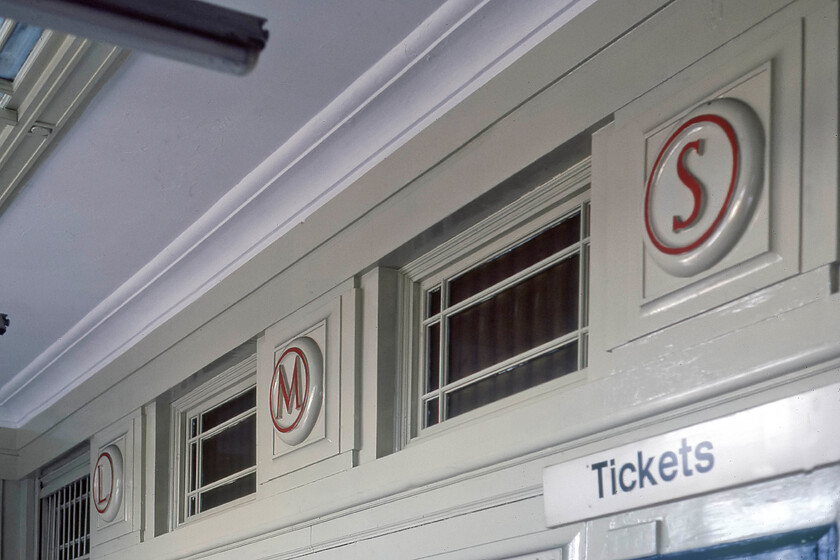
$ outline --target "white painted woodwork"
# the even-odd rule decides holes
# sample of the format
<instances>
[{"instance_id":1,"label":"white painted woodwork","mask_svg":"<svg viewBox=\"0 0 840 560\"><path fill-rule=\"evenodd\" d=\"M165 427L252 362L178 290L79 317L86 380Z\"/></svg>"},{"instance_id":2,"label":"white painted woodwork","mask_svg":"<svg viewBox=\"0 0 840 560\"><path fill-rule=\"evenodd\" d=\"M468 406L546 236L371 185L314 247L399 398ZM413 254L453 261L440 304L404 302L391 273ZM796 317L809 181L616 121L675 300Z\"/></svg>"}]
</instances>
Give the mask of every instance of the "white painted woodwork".
<instances>
[{"instance_id":1,"label":"white painted woodwork","mask_svg":"<svg viewBox=\"0 0 840 560\"><path fill-rule=\"evenodd\" d=\"M91 482L94 480L94 469L100 453L112 446L117 447L122 455L122 498L117 511L112 520L108 520L97 512L93 502L96 498L97 490L92 487L90 512L91 516L91 558L100 557L140 542L140 531L143 521L142 517L143 501L143 474L144 433L142 427L142 411L137 409L118 422L91 438L90 461Z\"/></svg>"},{"instance_id":2,"label":"white painted woodwork","mask_svg":"<svg viewBox=\"0 0 840 560\"><path fill-rule=\"evenodd\" d=\"M604 327L609 349L754 291L758 287L775 283L799 271L800 251L799 233L802 198L799 182L800 159L799 146L786 139L800 136L801 100L796 84L801 84L802 22L777 17L725 45L616 113L615 130L604 134L605 150L612 155L607 162L610 186L602 191L620 199L606 209L603 225L609 224L604 246L611 269L621 273L627 284L627 292L612 290L607 296L613 319ZM629 216L625 207L638 203L635 189L618 189L614 186L634 176L646 178L655 158L675 121L701 102L729 96L744 101L757 112L766 133L764 185L749 227L733 249L710 269L685 279L673 276L656 263L635 233L645 225L639 212Z\"/></svg>"},{"instance_id":3,"label":"white painted woodwork","mask_svg":"<svg viewBox=\"0 0 840 560\"><path fill-rule=\"evenodd\" d=\"M167 464L168 470L152 476L149 480L164 481L161 485L163 495L168 495L168 499L154 504L168 514L159 522L167 531L186 521L187 515L187 491L186 472L189 452L187 446L189 419L202 412L213 408L256 386L257 357L253 353L221 372L215 372L210 379L195 380L186 394L177 398L168 408L169 415L161 408L160 413L166 420L160 423L171 428L166 432L158 432L151 441L167 449L168 454L159 458L161 465ZM156 402L148 410L147 416L156 419L158 412ZM166 399L162 399L161 407L169 405ZM244 501L252 498L247 496L236 501ZM152 427L148 434L156 433Z\"/></svg>"},{"instance_id":4,"label":"white painted woodwork","mask_svg":"<svg viewBox=\"0 0 840 560\"><path fill-rule=\"evenodd\" d=\"M838 522L840 467L827 453L810 468L729 489L716 486L662 502L549 527L544 512L543 470L780 401L835 387L840 379L840 296L838 292L837 123L838 6L835 0L650 1L596 2L567 24L522 45L516 62L430 113L390 148L367 146L382 157L369 159L353 151L317 185L341 185L302 221L231 259L234 268L161 322L17 431L0 433L7 451L0 464L4 476L24 482L4 482L3 507L32 508L29 474L89 439L92 453L124 432L133 434L133 503L130 529L106 542L97 534L94 557L125 560L206 558L216 560L401 558L451 560L614 560L679 551ZM411 380L406 364L406 292L416 289L396 271L539 185L522 182L559 164L591 167L590 345L588 367L549 387L537 387L414 437L398 405ZM740 245L709 270L690 278L671 278L643 256L642 202L646 169L672 124L703 100L732 94L755 107L767 132L765 191ZM221 370L257 338L258 427L258 491L252 498L183 524L172 523L173 458L170 410L172 401ZM275 352L299 335L311 336L325 350L324 418L298 450L278 447L266 409ZM33 535L30 523L12 521L3 513L3 552L21 550ZM314 151L283 180L307 180L321 171ZM341 157L343 144L330 136L323 157ZM488 228L485 251L506 245ZM353 170L332 184L335 169ZM275 203L258 210L270 216Z\"/></svg>"},{"instance_id":5,"label":"white painted woodwork","mask_svg":"<svg viewBox=\"0 0 840 560\"><path fill-rule=\"evenodd\" d=\"M593 22L596 33L558 34L557 45L539 47L547 53L538 57L528 54L532 63L548 61L548 65L520 70L499 74L497 87L480 91L453 110L453 119L435 121L419 133L410 150L396 153L351 186L349 191L326 204L318 220L309 219L287 233L282 242L274 243L225 280L192 309L196 312L178 315L106 365L94 379L73 390L45 416L30 421L17 446L28 449L34 459L21 462L20 473L30 472L55 452L36 439L38 434L54 427L53 419L73 416L90 403L91 395L99 395L102 387L114 385L125 379L127 388L138 381L125 377L141 368L164 369L169 377L152 376L129 392L150 400L207 363L206 359L182 346L172 347L170 340L208 336L199 345L209 345L216 350L234 347L295 309L299 296L307 300L358 272L361 265L383 257L449 213L440 203L441 195L435 189L459 196L451 201L455 207L486 191L536 157L534 153L544 153L580 133L578 120L549 128L550 137L534 150L511 151L507 141L500 145L511 159L500 169L471 168L490 175L480 179L474 173L460 182L456 192L439 182L430 188L401 190L407 183L487 126L485 122L497 120L544 85L586 58L590 53L625 30L613 20L604 28ZM600 21L599 11L606 10L605 16L624 18L628 26L657 6L659 2L641 3L618 8L616 14L596 3L591 19ZM398 234L380 235L394 219L390 206L425 208L424 212L400 217L401 228ZM322 263L325 256L331 264L318 266L317 273L300 280L300 272L314 259ZM114 419L83 414L86 420L101 429ZM331 255L336 251L345 258L353 250L360 262L339 268L344 261ZM594 123L603 115L604 108L594 107L584 122ZM560 61L547 55L556 50L575 53L574 57ZM334 235L355 222L352 235L336 239ZM283 295L263 297L283 284ZM536 129L523 123L530 139ZM231 312L243 317L229 322ZM230 308L230 302L242 299L241 304ZM259 298L245 297L259 291ZM165 364L177 354L176 363ZM397 192L402 193L392 200L388 197ZM113 395L100 395L106 402ZM501 91L503 99L492 100ZM230 328L234 324L242 325L240 329ZM76 428L70 440L80 433ZM300 266L288 268L300 260Z\"/></svg>"},{"instance_id":6,"label":"white painted woodwork","mask_svg":"<svg viewBox=\"0 0 840 560\"><path fill-rule=\"evenodd\" d=\"M485 0L425 0L403 5L364 0L327 9L321 4L250 1L253 10L269 17L268 32L294 42L270 41L258 67L243 80L140 55L128 61L106 98L93 105L91 118L80 122L72 140L39 170L0 225L0 239L18 239L24 231L27 245L0 244L0 258L9 271L6 287L15 302L39 298L39 307L3 309L33 322L8 353L8 366L0 370L1 426L22 428L129 350L285 234L595 0L532 0L527 9ZM90 152L96 153L98 165L90 165ZM75 279L69 292L64 274ZM70 181L75 188L52 188ZM234 7L249 9L243 0Z\"/></svg>"}]
</instances>

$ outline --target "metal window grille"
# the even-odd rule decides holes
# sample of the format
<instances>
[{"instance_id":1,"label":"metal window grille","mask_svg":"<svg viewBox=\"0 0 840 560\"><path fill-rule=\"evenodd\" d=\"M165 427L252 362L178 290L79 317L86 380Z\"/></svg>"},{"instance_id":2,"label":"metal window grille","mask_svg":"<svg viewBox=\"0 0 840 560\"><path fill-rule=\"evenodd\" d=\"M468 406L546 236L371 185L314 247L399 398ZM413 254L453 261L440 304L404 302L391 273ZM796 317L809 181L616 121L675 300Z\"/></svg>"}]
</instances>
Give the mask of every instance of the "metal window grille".
<instances>
[{"instance_id":1,"label":"metal window grille","mask_svg":"<svg viewBox=\"0 0 840 560\"><path fill-rule=\"evenodd\" d=\"M90 542L89 475L86 475L41 498L40 505L40 560L72 560L89 558Z\"/></svg>"}]
</instances>

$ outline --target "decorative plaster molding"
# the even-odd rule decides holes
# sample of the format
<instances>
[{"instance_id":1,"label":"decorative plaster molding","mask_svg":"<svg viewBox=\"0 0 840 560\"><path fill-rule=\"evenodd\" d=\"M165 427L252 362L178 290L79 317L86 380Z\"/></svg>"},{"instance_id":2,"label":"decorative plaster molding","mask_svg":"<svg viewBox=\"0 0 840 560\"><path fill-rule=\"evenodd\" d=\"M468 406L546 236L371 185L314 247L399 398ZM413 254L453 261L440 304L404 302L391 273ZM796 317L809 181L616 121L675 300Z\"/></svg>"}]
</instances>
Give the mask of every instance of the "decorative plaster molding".
<instances>
[{"instance_id":1,"label":"decorative plaster molding","mask_svg":"<svg viewBox=\"0 0 840 560\"><path fill-rule=\"evenodd\" d=\"M0 390L0 427L20 428L189 305L308 216L591 4L596 0L534 0L526 5L485 0L449 0L241 181L167 247L18 374Z\"/></svg>"}]
</instances>

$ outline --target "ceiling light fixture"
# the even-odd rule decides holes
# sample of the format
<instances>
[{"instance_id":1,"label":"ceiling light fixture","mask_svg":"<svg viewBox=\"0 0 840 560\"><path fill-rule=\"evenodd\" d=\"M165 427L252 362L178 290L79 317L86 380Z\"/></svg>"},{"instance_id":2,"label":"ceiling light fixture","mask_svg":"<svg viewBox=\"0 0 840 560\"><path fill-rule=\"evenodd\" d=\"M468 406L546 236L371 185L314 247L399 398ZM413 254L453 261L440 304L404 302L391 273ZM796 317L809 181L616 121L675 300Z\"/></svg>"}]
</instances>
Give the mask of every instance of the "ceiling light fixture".
<instances>
[{"instance_id":1,"label":"ceiling light fixture","mask_svg":"<svg viewBox=\"0 0 840 560\"><path fill-rule=\"evenodd\" d=\"M0 0L0 15L42 27L48 28L217 70L240 75L245 74L253 68L268 38L268 33L263 27L265 19L208 3L192 0Z\"/></svg>"}]
</instances>

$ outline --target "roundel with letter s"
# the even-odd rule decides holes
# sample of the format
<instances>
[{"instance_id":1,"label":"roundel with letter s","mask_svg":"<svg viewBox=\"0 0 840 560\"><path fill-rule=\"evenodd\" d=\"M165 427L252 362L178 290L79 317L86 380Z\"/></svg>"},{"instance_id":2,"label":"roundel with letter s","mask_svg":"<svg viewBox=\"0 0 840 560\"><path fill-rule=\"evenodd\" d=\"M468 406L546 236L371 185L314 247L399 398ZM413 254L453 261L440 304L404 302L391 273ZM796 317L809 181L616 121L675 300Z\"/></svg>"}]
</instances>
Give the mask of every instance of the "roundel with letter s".
<instances>
[{"instance_id":1,"label":"roundel with letter s","mask_svg":"<svg viewBox=\"0 0 840 560\"><path fill-rule=\"evenodd\" d=\"M746 230L761 194L764 174L764 137L762 124L753 110L741 100L722 98L708 102L694 109L674 127L659 151L647 177L644 199L645 244L652 257L666 272L679 277L689 277L705 270L719 262L734 246Z\"/></svg>"}]
</instances>

